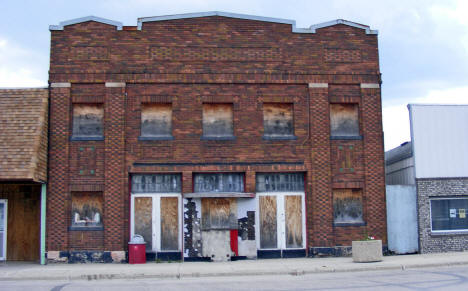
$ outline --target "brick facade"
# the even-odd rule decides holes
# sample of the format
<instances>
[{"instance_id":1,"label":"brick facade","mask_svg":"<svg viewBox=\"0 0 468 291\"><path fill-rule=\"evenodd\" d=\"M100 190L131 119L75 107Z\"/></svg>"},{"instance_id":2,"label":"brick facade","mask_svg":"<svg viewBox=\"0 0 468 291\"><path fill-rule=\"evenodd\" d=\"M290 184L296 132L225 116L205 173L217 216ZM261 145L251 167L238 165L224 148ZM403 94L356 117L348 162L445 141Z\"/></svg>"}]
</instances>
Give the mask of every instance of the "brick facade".
<instances>
[{"instance_id":1,"label":"brick facade","mask_svg":"<svg viewBox=\"0 0 468 291\"><path fill-rule=\"evenodd\" d=\"M430 202L431 198L467 198L468 190L468 178L449 178L435 179L417 179L416 182L418 197L418 216L420 253L432 253L452 251L464 251L468 250L468 234L459 231L431 232L431 207Z\"/></svg>"},{"instance_id":2,"label":"brick facade","mask_svg":"<svg viewBox=\"0 0 468 291\"><path fill-rule=\"evenodd\" d=\"M386 242L385 194L381 100L379 87L360 84L380 84L377 41L376 34L367 34L365 29L344 24L338 24L318 29L315 33L295 33L289 24L216 16L144 22L141 29L125 26L119 31L115 26L93 21L89 21L65 26L63 30L52 30L50 75L50 133L47 247L49 251L93 250L106 251L127 251L130 222L130 174L135 173L182 173L182 193L193 192L193 172L241 172L245 174L245 192L255 192L255 172L305 172L307 248L331 248L351 245L351 240L361 239L366 232ZM103 193L103 230L77 230L69 231L71 216L71 194L76 191ZM102 140L72 140L72 106L76 103L99 103L104 105L104 136ZM172 103L172 140L140 140L141 103ZM202 103L232 103L234 138L229 140L202 140ZM361 188L363 195L363 225L333 226L332 192L333 188ZM263 103L293 103L294 139L272 140L263 138ZM360 136L352 139L331 139L329 103L354 103L359 105Z\"/></svg>"}]
</instances>

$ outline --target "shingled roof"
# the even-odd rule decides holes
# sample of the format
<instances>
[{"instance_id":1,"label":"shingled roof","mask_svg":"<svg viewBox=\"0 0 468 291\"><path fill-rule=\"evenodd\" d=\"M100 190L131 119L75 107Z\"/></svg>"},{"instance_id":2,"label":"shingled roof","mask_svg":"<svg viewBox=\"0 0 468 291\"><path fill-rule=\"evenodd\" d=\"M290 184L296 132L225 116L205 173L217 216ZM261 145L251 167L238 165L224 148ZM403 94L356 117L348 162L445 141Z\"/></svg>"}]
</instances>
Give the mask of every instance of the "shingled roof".
<instances>
[{"instance_id":1,"label":"shingled roof","mask_svg":"<svg viewBox=\"0 0 468 291\"><path fill-rule=\"evenodd\" d=\"M23 180L39 182L45 182L47 178L47 137L48 115L48 90L44 88L39 89L0 89L0 181L11 180Z\"/></svg>"}]
</instances>

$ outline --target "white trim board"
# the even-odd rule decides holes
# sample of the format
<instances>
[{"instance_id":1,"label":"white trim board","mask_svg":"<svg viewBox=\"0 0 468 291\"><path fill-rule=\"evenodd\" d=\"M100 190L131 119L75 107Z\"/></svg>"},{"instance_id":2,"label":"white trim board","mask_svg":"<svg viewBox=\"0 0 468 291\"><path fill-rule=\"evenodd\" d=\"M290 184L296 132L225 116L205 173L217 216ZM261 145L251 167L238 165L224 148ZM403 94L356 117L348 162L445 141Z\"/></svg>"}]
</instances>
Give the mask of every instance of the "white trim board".
<instances>
[{"instance_id":1,"label":"white trim board","mask_svg":"<svg viewBox=\"0 0 468 291\"><path fill-rule=\"evenodd\" d=\"M137 18L137 29L141 31L143 23L148 22L174 20L181 19L217 16L249 20L284 24L288 24L292 26L292 33L316 33L317 29L333 26L338 24L342 24L365 30L365 34L375 35L379 34L377 30L371 30L369 26L349 21L342 19L338 19L312 25L308 28L300 28L296 27L296 20L267 17L218 11L210 11L206 12L191 13L168 15ZM116 21L95 16L85 16L87 17L78 18L60 22L59 25L50 25L48 30L55 31L64 30L65 26L81 23L89 21L93 21L110 25L115 26L117 30L123 30L123 23Z\"/></svg>"}]
</instances>

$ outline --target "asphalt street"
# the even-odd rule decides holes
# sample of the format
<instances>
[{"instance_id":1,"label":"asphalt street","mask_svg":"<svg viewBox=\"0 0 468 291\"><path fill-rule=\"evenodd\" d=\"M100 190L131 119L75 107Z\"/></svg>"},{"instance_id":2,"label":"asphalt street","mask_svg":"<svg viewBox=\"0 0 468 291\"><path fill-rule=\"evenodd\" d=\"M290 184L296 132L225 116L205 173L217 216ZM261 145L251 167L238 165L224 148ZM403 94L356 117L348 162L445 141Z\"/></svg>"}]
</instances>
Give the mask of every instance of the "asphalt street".
<instances>
[{"instance_id":1,"label":"asphalt street","mask_svg":"<svg viewBox=\"0 0 468 291\"><path fill-rule=\"evenodd\" d=\"M423 268L400 270L370 271L327 273L321 273L305 275L249 276L217 277L170 279L105 280L93 281L6 281L0 282L0 291L31 290L63 291L82 290L107 290L112 291L129 290L133 291L160 290L183 290L187 291L198 290L458 290L468 290L468 266L451 266L453 267Z\"/></svg>"}]
</instances>

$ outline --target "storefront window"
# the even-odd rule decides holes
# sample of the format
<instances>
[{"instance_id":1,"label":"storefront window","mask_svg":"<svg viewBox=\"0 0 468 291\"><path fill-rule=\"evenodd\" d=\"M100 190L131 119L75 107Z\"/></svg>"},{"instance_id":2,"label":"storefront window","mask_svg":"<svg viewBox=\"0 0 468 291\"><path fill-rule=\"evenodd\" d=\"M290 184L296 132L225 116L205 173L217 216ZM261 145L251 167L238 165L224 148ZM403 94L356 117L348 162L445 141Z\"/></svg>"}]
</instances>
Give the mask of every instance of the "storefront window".
<instances>
[{"instance_id":1,"label":"storefront window","mask_svg":"<svg viewBox=\"0 0 468 291\"><path fill-rule=\"evenodd\" d=\"M432 231L468 231L468 221L467 217L468 205L468 198L454 198L450 199L435 199L431 200L431 213Z\"/></svg>"},{"instance_id":2,"label":"storefront window","mask_svg":"<svg viewBox=\"0 0 468 291\"><path fill-rule=\"evenodd\" d=\"M137 174L132 176L132 193L176 193L181 192L181 178L180 174Z\"/></svg>"},{"instance_id":3,"label":"storefront window","mask_svg":"<svg viewBox=\"0 0 468 291\"><path fill-rule=\"evenodd\" d=\"M244 192L244 175L241 173L222 173L208 174L202 173L204 174L194 174L194 188L195 192Z\"/></svg>"}]
</instances>

